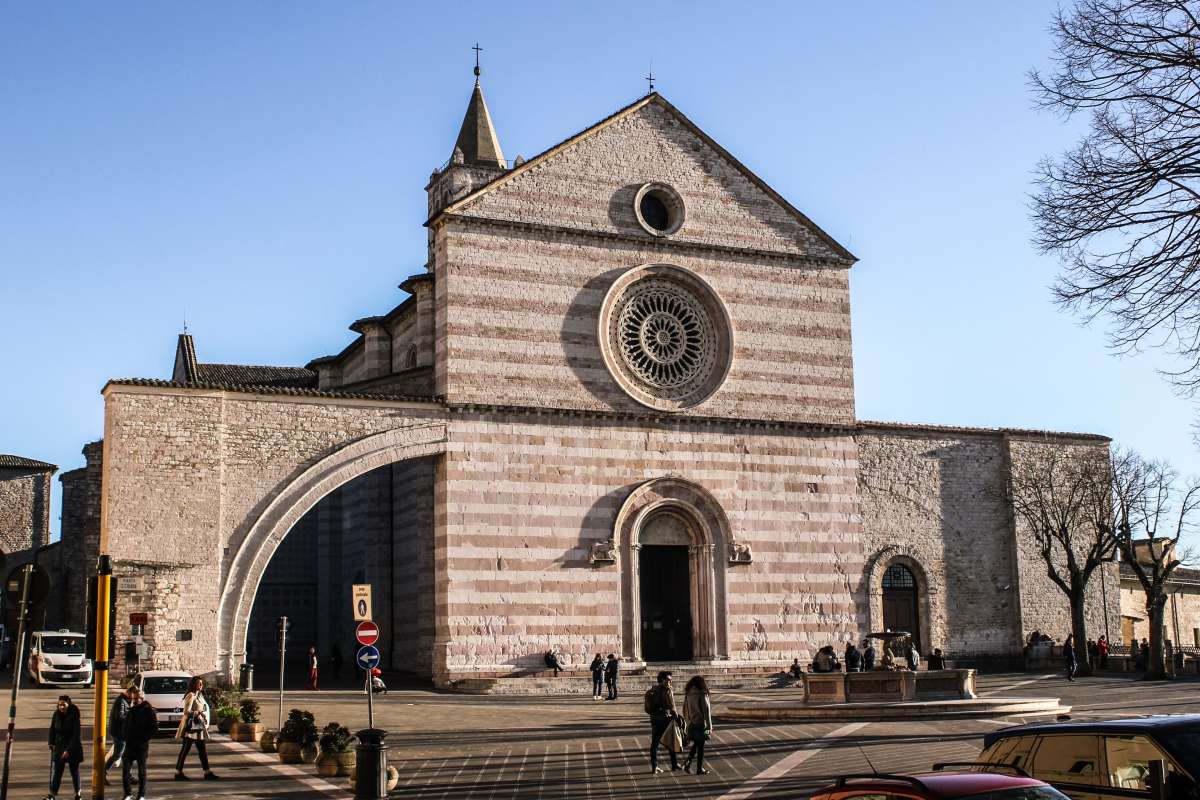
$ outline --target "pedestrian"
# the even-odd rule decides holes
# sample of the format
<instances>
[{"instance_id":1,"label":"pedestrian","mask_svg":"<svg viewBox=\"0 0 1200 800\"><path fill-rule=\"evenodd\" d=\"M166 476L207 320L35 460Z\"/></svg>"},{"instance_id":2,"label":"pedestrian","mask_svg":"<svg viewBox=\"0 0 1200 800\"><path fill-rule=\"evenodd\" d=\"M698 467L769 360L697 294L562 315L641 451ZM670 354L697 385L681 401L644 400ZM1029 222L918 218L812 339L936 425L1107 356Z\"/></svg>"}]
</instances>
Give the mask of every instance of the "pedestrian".
<instances>
[{"instance_id":1,"label":"pedestrian","mask_svg":"<svg viewBox=\"0 0 1200 800\"><path fill-rule=\"evenodd\" d=\"M790 673L795 680L800 680L803 676L803 668L798 658L794 658L793 662L789 670Z\"/></svg>"},{"instance_id":2,"label":"pedestrian","mask_svg":"<svg viewBox=\"0 0 1200 800\"><path fill-rule=\"evenodd\" d=\"M1100 669L1108 669L1109 644L1106 635L1101 635L1097 641L1097 651Z\"/></svg>"},{"instance_id":3,"label":"pedestrian","mask_svg":"<svg viewBox=\"0 0 1200 800\"><path fill-rule=\"evenodd\" d=\"M332 653L330 659L334 679L339 679L343 663L343 657L338 644L334 643L332 647Z\"/></svg>"},{"instance_id":4,"label":"pedestrian","mask_svg":"<svg viewBox=\"0 0 1200 800\"><path fill-rule=\"evenodd\" d=\"M137 800L145 800L147 783L146 776L149 743L158 731L158 722L156 714L150 703L146 702L144 696L135 688L130 696L131 706L123 722L123 736L125 743L125 755L122 765L122 784L124 797L128 800L134 797L131 787L131 773L133 765L137 763L138 787Z\"/></svg>"},{"instance_id":5,"label":"pedestrian","mask_svg":"<svg viewBox=\"0 0 1200 800\"><path fill-rule=\"evenodd\" d=\"M1063 646L1063 652L1066 669L1066 677L1069 682L1073 682L1077 667L1077 660L1074 648L1074 633L1068 635Z\"/></svg>"},{"instance_id":6,"label":"pedestrian","mask_svg":"<svg viewBox=\"0 0 1200 800\"><path fill-rule=\"evenodd\" d=\"M1088 639L1086 643L1086 650L1090 663L1096 663L1098 659L1098 651L1096 642L1094 640Z\"/></svg>"},{"instance_id":7,"label":"pedestrian","mask_svg":"<svg viewBox=\"0 0 1200 800\"><path fill-rule=\"evenodd\" d=\"M844 656L846 668L847 672L857 672L862 670L862 654L851 640L847 645Z\"/></svg>"},{"instance_id":8,"label":"pedestrian","mask_svg":"<svg viewBox=\"0 0 1200 800\"><path fill-rule=\"evenodd\" d=\"M175 780L189 780L183 771L186 757L193 745L197 752L206 781L219 778L210 768L206 748L206 742L209 738L210 708L202 692L205 684L202 677L197 676L192 678L182 702L183 713L174 738L183 740L176 764Z\"/></svg>"},{"instance_id":9,"label":"pedestrian","mask_svg":"<svg viewBox=\"0 0 1200 800\"><path fill-rule=\"evenodd\" d=\"M554 677L558 677L562 669L561 663L553 648L552 648L544 654L544 662L547 667L554 670Z\"/></svg>"},{"instance_id":10,"label":"pedestrian","mask_svg":"<svg viewBox=\"0 0 1200 800\"><path fill-rule=\"evenodd\" d=\"M316 648L310 646L308 653L308 682L306 688L313 691L317 690L318 686L319 665L319 661Z\"/></svg>"},{"instance_id":11,"label":"pedestrian","mask_svg":"<svg viewBox=\"0 0 1200 800\"><path fill-rule=\"evenodd\" d=\"M684 766L684 771L689 773L694 758L696 763L696 774L701 775L709 773L703 766L705 745L710 736L713 727L710 691L703 676L697 675L690 679L685 688L684 699L684 716L687 738L691 740L692 744Z\"/></svg>"},{"instance_id":12,"label":"pedestrian","mask_svg":"<svg viewBox=\"0 0 1200 800\"><path fill-rule=\"evenodd\" d=\"M913 671L918 671L920 664L920 655L913 642L909 639L905 652L906 663L909 669Z\"/></svg>"},{"instance_id":13,"label":"pedestrian","mask_svg":"<svg viewBox=\"0 0 1200 800\"><path fill-rule=\"evenodd\" d=\"M1147 670L1149 666L1149 654L1150 652L1148 640L1143 638L1137 650L1135 662L1135 667L1140 670Z\"/></svg>"},{"instance_id":14,"label":"pedestrian","mask_svg":"<svg viewBox=\"0 0 1200 800\"><path fill-rule=\"evenodd\" d=\"M600 653L596 653L594 658L590 665L592 680L593 696L593 701L600 701L602 698L602 688L604 683L606 662L602 657Z\"/></svg>"},{"instance_id":15,"label":"pedestrian","mask_svg":"<svg viewBox=\"0 0 1200 800\"><path fill-rule=\"evenodd\" d=\"M928 658L928 670L946 670L944 657L941 648L935 648L932 655Z\"/></svg>"},{"instance_id":16,"label":"pedestrian","mask_svg":"<svg viewBox=\"0 0 1200 800\"><path fill-rule=\"evenodd\" d=\"M863 651L863 670L870 671L874 669L877 655L872 640L868 639L862 641Z\"/></svg>"},{"instance_id":17,"label":"pedestrian","mask_svg":"<svg viewBox=\"0 0 1200 800\"><path fill-rule=\"evenodd\" d=\"M605 680L608 690L608 701L614 701L618 699L619 660L614 653L610 653L607 658L607 662L605 666Z\"/></svg>"},{"instance_id":18,"label":"pedestrian","mask_svg":"<svg viewBox=\"0 0 1200 800\"><path fill-rule=\"evenodd\" d=\"M62 781L64 768L69 769L73 786L75 800L81 800L79 765L83 759L80 725L80 712L67 695L61 695L58 700L50 723L48 739L51 759L51 775L47 800L55 800Z\"/></svg>"},{"instance_id":19,"label":"pedestrian","mask_svg":"<svg viewBox=\"0 0 1200 800\"><path fill-rule=\"evenodd\" d=\"M655 685L644 694L644 709L651 719L650 763L652 775L663 771L658 766L658 748L665 733L673 727L678 716L672 693L672 673L668 671L659 671ZM676 751L672 745L668 745L672 771L680 770Z\"/></svg>"},{"instance_id":20,"label":"pedestrian","mask_svg":"<svg viewBox=\"0 0 1200 800\"><path fill-rule=\"evenodd\" d=\"M126 744L123 731L125 719L131 704L131 692L137 690L133 688L127 688L115 698L110 711L108 721L108 727L113 743L112 751L105 763L105 785L111 785L106 774L116 762L122 759Z\"/></svg>"},{"instance_id":21,"label":"pedestrian","mask_svg":"<svg viewBox=\"0 0 1200 800\"><path fill-rule=\"evenodd\" d=\"M371 692L376 693L388 694L388 689L382 678L382 670L376 667L371 669L370 673L371 685Z\"/></svg>"}]
</instances>

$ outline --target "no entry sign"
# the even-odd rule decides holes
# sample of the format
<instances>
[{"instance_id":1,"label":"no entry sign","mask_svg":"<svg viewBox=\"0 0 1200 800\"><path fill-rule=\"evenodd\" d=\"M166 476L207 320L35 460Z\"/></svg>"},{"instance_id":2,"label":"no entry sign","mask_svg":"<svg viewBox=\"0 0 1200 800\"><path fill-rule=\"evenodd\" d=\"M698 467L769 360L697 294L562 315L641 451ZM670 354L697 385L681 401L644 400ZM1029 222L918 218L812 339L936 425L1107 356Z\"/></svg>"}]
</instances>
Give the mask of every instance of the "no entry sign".
<instances>
[{"instance_id":1,"label":"no entry sign","mask_svg":"<svg viewBox=\"0 0 1200 800\"><path fill-rule=\"evenodd\" d=\"M373 645L378 641L380 634L379 628L374 622L368 621L358 623L356 630L356 637L359 644L364 646Z\"/></svg>"}]
</instances>

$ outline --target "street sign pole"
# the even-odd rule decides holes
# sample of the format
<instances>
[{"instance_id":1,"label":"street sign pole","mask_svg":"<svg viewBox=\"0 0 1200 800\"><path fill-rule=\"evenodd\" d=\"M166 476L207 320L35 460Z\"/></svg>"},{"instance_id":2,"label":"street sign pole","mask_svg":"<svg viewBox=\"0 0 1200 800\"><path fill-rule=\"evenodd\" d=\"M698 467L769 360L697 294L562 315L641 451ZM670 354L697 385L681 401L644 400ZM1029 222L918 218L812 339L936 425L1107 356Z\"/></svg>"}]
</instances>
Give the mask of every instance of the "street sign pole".
<instances>
[{"instance_id":1,"label":"street sign pole","mask_svg":"<svg viewBox=\"0 0 1200 800\"><path fill-rule=\"evenodd\" d=\"M31 563L24 566L24 577L19 610L17 643L14 658L14 672L12 682L2 778L0 778L0 800L7 800L12 745L13 745L18 692L21 678L21 672L24 660L25 621L34 565Z\"/></svg>"},{"instance_id":2,"label":"street sign pole","mask_svg":"<svg viewBox=\"0 0 1200 800\"><path fill-rule=\"evenodd\" d=\"M372 674L369 669L367 672L367 681L368 711L368 727L374 729L373 712L373 685Z\"/></svg>"},{"instance_id":3,"label":"street sign pole","mask_svg":"<svg viewBox=\"0 0 1200 800\"><path fill-rule=\"evenodd\" d=\"M284 686L284 670L286 639L288 622L287 616L281 616L279 621L280 647L279 696L278 719L277 731L281 731L283 726Z\"/></svg>"}]
</instances>

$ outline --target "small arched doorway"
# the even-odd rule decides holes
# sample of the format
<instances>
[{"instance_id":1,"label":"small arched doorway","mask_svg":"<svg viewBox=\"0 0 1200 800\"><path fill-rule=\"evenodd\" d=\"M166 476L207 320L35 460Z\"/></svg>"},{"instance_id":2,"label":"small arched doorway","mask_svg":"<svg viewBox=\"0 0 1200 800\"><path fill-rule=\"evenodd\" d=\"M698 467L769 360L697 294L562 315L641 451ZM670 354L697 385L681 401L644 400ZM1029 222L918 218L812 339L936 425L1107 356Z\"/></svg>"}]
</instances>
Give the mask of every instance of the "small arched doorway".
<instances>
[{"instance_id":1,"label":"small arched doorway","mask_svg":"<svg viewBox=\"0 0 1200 800\"><path fill-rule=\"evenodd\" d=\"M892 563L886 570L882 578L882 588L883 622L886 630L905 631L911 633L914 642L921 643L918 587L917 582L912 572L902 563Z\"/></svg>"},{"instance_id":2,"label":"small arched doorway","mask_svg":"<svg viewBox=\"0 0 1200 800\"><path fill-rule=\"evenodd\" d=\"M643 658L648 661L690 661L693 657L693 636L692 603L695 582L692 575L696 538L691 525L680 516L667 510L652 514L644 524L639 538L640 610Z\"/></svg>"}]
</instances>

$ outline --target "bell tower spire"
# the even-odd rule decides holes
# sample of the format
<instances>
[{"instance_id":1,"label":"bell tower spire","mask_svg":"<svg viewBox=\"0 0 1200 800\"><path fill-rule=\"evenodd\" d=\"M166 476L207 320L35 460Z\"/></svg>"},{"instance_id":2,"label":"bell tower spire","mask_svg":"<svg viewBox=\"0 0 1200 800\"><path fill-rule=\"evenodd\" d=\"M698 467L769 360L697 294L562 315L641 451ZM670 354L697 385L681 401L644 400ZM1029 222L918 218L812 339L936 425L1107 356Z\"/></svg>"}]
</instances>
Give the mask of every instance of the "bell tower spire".
<instances>
[{"instance_id":1,"label":"bell tower spire","mask_svg":"<svg viewBox=\"0 0 1200 800\"><path fill-rule=\"evenodd\" d=\"M463 120L452 157L452 163L457 162L460 152L463 164L470 166L481 166L499 169L504 169L506 164L483 94L480 82L481 69L479 60L482 48L477 44L472 48L475 52L475 83L465 116Z\"/></svg>"}]
</instances>

